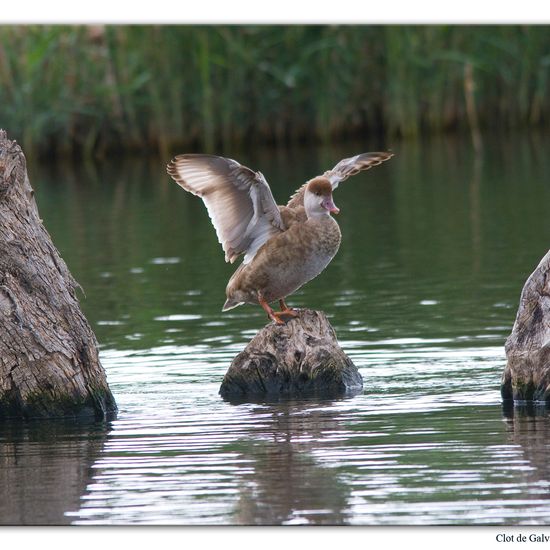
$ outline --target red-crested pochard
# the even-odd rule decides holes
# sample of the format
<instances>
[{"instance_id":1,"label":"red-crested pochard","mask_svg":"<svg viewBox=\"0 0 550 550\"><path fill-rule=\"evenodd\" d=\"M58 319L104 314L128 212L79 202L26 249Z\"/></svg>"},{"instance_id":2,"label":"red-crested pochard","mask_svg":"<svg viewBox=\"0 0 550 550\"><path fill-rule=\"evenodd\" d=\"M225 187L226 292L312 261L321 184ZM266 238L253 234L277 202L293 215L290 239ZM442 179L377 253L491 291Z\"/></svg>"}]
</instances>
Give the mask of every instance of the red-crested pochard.
<instances>
[{"instance_id":1,"label":"red-crested pochard","mask_svg":"<svg viewBox=\"0 0 550 550\"><path fill-rule=\"evenodd\" d=\"M248 168L231 159L206 154L185 154L176 156L167 166L168 174L184 189L202 198L224 251L226 261L233 263L243 253L244 261L229 280L226 290L227 299L223 307L223 312L245 303L260 305L275 323L281 324L298 314L286 305L285 298L322 272L338 251L341 239L340 227L331 215L339 212L331 195L340 182L359 172L380 164L394 155L388 152L370 152L341 160L334 168L310 180L300 187L285 206L278 206L263 175ZM268 304L278 300L282 311L276 313Z\"/></svg>"}]
</instances>

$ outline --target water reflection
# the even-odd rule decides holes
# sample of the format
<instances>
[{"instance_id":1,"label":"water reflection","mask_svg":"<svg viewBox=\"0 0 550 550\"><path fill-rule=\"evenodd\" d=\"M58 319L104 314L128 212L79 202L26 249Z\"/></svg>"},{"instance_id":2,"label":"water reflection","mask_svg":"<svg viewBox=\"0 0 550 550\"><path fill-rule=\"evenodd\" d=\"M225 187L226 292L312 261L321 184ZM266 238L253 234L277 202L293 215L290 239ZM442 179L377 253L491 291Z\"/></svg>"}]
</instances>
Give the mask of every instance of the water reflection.
<instances>
[{"instance_id":1,"label":"water reflection","mask_svg":"<svg viewBox=\"0 0 550 550\"><path fill-rule=\"evenodd\" d=\"M261 440L256 441L244 440L238 443L243 445L242 457L250 464L250 473L243 478L236 507L236 523L247 525L274 525L287 524L338 525L347 523L347 504L351 489L340 479L337 471L324 466L314 458L313 452L321 446L326 433L344 429L338 415L327 415L326 408L329 404L319 405L312 403L293 404L288 402L261 412L266 422L265 412L270 420Z\"/></svg>"},{"instance_id":2,"label":"water reflection","mask_svg":"<svg viewBox=\"0 0 550 550\"><path fill-rule=\"evenodd\" d=\"M531 488L527 493L526 497L546 499L550 499L550 411L549 406L542 404L526 404L513 406L509 404L505 407L505 417L508 427L509 441L521 447L524 459L529 466L521 470L526 484Z\"/></svg>"},{"instance_id":3,"label":"water reflection","mask_svg":"<svg viewBox=\"0 0 550 550\"><path fill-rule=\"evenodd\" d=\"M0 426L0 525L61 525L70 523L70 519L64 514L80 507L80 499L92 477L91 467L95 462L100 454L110 429L110 423L96 423L71 420L23 422L15 421L5 421Z\"/></svg>"},{"instance_id":4,"label":"water reflection","mask_svg":"<svg viewBox=\"0 0 550 550\"><path fill-rule=\"evenodd\" d=\"M33 523L206 525L299 523L373 525L540 524L549 523L547 439L550 423L549 415L502 417L498 385L505 362L503 344L512 326L523 281L548 247L547 219L549 159L545 139L521 139L485 140L482 158L473 156L470 142L447 141L401 143L392 162L342 184L338 190L343 246L327 270L288 300L291 306L323 309L327 313L341 345L362 373L364 392L350 399L230 405L218 396L221 381L232 360L266 321L262 309L247 306L221 314L225 285L235 266L226 265L203 203L172 184L164 171L165 159L136 159L68 168L30 167L41 215L57 247L85 292L81 304L101 343L101 359L120 411L109 427L62 430L0 427L2 478L0 513L3 522ZM264 172L278 201L284 201L302 182L356 151L379 148L377 144L361 144L288 151L231 151L226 154Z\"/></svg>"},{"instance_id":5,"label":"water reflection","mask_svg":"<svg viewBox=\"0 0 550 550\"><path fill-rule=\"evenodd\" d=\"M242 525L280 525L285 524L338 525L347 524L346 508L350 490L343 481L339 483L337 473L316 464L312 457L296 449L288 442L282 442L277 444L267 443L260 444L260 449L254 449L255 458L252 466L255 472L254 478L247 481L240 491L235 513L236 523Z\"/></svg>"},{"instance_id":6,"label":"water reflection","mask_svg":"<svg viewBox=\"0 0 550 550\"><path fill-rule=\"evenodd\" d=\"M144 523L177 524L196 524L231 523L247 525L277 525L282 523L341 524L347 522L345 509L350 490L340 479L337 471L326 467L314 457L326 438L345 429L338 414L337 403L310 401L275 405L225 405L206 414L197 412L191 418L187 409L184 416L175 412L161 411L156 418L141 418L139 427L132 418L115 424L115 437L109 438L101 457L95 462L93 479L82 496L80 509L69 514L76 524Z\"/></svg>"}]
</instances>

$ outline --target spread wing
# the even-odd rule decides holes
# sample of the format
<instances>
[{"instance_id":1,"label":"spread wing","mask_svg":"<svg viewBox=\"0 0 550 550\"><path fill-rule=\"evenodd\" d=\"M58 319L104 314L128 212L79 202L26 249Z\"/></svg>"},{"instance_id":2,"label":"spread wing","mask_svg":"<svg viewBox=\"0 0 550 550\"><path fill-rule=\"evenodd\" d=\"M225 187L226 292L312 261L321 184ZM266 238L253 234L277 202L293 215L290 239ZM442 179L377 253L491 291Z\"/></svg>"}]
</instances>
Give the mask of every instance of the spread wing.
<instances>
[{"instance_id":1,"label":"spread wing","mask_svg":"<svg viewBox=\"0 0 550 550\"><path fill-rule=\"evenodd\" d=\"M344 159L339 162L330 170L326 171L323 175L329 179L333 190L337 188L339 183L351 176L355 175L361 171L370 169L370 168L390 159L394 154L390 152L371 152L357 155L353 157ZM307 182L296 191L287 204L288 207L294 208L303 205L303 198Z\"/></svg>"},{"instance_id":2,"label":"spread wing","mask_svg":"<svg viewBox=\"0 0 550 550\"><path fill-rule=\"evenodd\" d=\"M212 155L193 154L178 155L167 165L167 172L181 187L194 194L201 197L207 209L225 254L225 260L233 263L240 254L245 254L244 263L248 263L260 247L272 236L286 229L268 184L262 174L243 166L231 159Z\"/></svg>"}]
</instances>

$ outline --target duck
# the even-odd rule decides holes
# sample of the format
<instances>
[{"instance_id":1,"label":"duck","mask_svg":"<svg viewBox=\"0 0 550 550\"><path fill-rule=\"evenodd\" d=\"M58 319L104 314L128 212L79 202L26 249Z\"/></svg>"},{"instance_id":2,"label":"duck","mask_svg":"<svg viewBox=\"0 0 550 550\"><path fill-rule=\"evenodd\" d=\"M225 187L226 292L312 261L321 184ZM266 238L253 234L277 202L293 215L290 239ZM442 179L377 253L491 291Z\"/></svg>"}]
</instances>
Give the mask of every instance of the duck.
<instances>
[{"instance_id":1,"label":"duck","mask_svg":"<svg viewBox=\"0 0 550 550\"><path fill-rule=\"evenodd\" d=\"M230 158L207 154L179 154L167 164L167 172L180 187L203 200L224 253L226 262L233 263L242 255L244 259L226 284L226 299L222 311L227 311L244 304L260 305L274 324L283 325L300 313L286 304L286 299L304 285L322 273L337 253L341 242L341 231L334 217L341 210L334 204L333 193L339 184L351 176L385 162L393 156L393 152L368 152L341 160L331 169L307 181L291 196L286 205L277 205L270 187L262 173L251 169ZM280 311L276 311L270 306L274 301L279 303Z\"/></svg>"}]
</instances>

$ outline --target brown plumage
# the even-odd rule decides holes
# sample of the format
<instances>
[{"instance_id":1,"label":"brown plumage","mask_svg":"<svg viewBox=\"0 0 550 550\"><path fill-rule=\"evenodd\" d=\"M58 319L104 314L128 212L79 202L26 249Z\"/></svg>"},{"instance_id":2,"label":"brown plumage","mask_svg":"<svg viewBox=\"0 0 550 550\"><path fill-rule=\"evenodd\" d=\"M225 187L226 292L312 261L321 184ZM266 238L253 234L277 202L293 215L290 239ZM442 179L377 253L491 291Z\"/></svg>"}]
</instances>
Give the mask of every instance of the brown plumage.
<instances>
[{"instance_id":1,"label":"brown plumage","mask_svg":"<svg viewBox=\"0 0 550 550\"><path fill-rule=\"evenodd\" d=\"M310 180L300 187L285 206L277 206L267 183L262 174L245 167L233 160L218 156L193 154L176 156L167 166L167 171L180 186L203 199L225 254L226 261L234 262L237 257L244 253L244 261L229 280L226 290L227 299L223 308L223 312L244 303L260 304L271 319L280 324L287 318L297 314L286 305L284 299L322 272L338 251L341 238L339 226L330 214L339 212L333 201L332 194L340 182L357 173L377 165L391 158L393 153L380 152L361 154L341 161L331 170ZM275 313L268 303L278 300L283 311Z\"/></svg>"},{"instance_id":2,"label":"brown plumage","mask_svg":"<svg viewBox=\"0 0 550 550\"><path fill-rule=\"evenodd\" d=\"M322 176L311 179L307 185L308 190L316 195L321 195L323 194L328 195L332 195L332 187L328 179Z\"/></svg>"}]
</instances>

